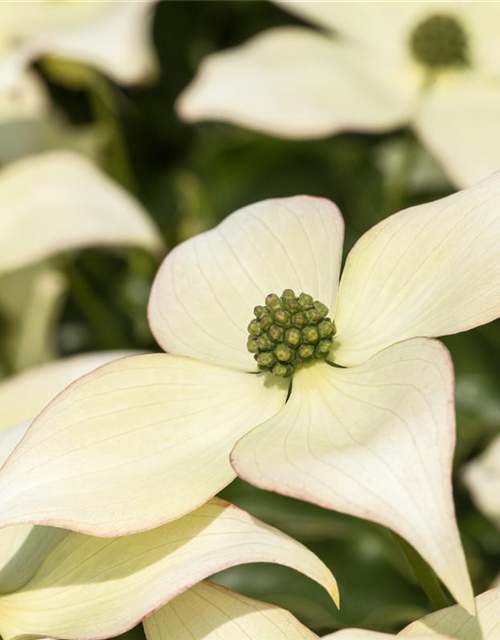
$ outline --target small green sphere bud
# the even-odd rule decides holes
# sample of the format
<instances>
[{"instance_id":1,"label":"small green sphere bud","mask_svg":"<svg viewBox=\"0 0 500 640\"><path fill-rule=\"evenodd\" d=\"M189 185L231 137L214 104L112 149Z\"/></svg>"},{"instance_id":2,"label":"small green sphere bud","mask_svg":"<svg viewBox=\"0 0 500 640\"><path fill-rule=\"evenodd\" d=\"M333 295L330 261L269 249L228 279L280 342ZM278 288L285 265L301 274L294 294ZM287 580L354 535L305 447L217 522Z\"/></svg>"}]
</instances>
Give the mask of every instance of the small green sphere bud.
<instances>
[{"instance_id":1,"label":"small green sphere bud","mask_svg":"<svg viewBox=\"0 0 500 640\"><path fill-rule=\"evenodd\" d=\"M248 330L249 334L255 336L259 336L262 332L262 330L259 322L257 319L253 319L249 324L248 326Z\"/></svg>"},{"instance_id":2,"label":"small green sphere bud","mask_svg":"<svg viewBox=\"0 0 500 640\"><path fill-rule=\"evenodd\" d=\"M313 308L306 311L305 313L307 320L308 324L318 324L323 318L322 314L317 311L317 310Z\"/></svg>"},{"instance_id":3,"label":"small green sphere bud","mask_svg":"<svg viewBox=\"0 0 500 640\"><path fill-rule=\"evenodd\" d=\"M259 305L255 307L254 308L254 314L258 320L259 319L262 318L264 315L268 313L267 309L263 306Z\"/></svg>"},{"instance_id":4,"label":"small green sphere bud","mask_svg":"<svg viewBox=\"0 0 500 640\"><path fill-rule=\"evenodd\" d=\"M297 312L293 317L293 321L294 325L298 328L301 328L305 326L307 321L306 318L305 313L301 312Z\"/></svg>"},{"instance_id":5,"label":"small green sphere bud","mask_svg":"<svg viewBox=\"0 0 500 640\"><path fill-rule=\"evenodd\" d=\"M320 314L323 318L327 316L328 312L328 307L321 302L319 301L315 301L314 303L314 307Z\"/></svg>"},{"instance_id":6,"label":"small green sphere bud","mask_svg":"<svg viewBox=\"0 0 500 640\"><path fill-rule=\"evenodd\" d=\"M255 317L248 325L248 334L247 348L253 354L260 371L268 371L280 377L290 377L299 366L316 359L323 360L330 354L335 327L331 319L327 317L328 311L327 307L319 301L314 301L313 297L303 292L298 297L292 289L285 289L280 297L273 293L266 296L266 306L259 305L254 308Z\"/></svg>"},{"instance_id":7,"label":"small green sphere bud","mask_svg":"<svg viewBox=\"0 0 500 640\"><path fill-rule=\"evenodd\" d=\"M297 352L300 358L305 361L309 360L314 354L315 348L311 345L304 345L306 344L302 345L298 348Z\"/></svg>"},{"instance_id":8,"label":"small green sphere bud","mask_svg":"<svg viewBox=\"0 0 500 640\"><path fill-rule=\"evenodd\" d=\"M249 337L247 341L247 350L251 353L257 353L259 350L258 344L256 339L252 337Z\"/></svg>"},{"instance_id":9,"label":"small green sphere bud","mask_svg":"<svg viewBox=\"0 0 500 640\"><path fill-rule=\"evenodd\" d=\"M287 330L285 336L286 342L290 345L295 347L299 345L301 341L301 333L298 329L294 328L292 328Z\"/></svg>"},{"instance_id":10,"label":"small green sphere bud","mask_svg":"<svg viewBox=\"0 0 500 640\"><path fill-rule=\"evenodd\" d=\"M299 302L300 306L304 309L309 309L313 307L313 300L312 296L309 295L304 293L301 293L299 297Z\"/></svg>"},{"instance_id":11,"label":"small green sphere bud","mask_svg":"<svg viewBox=\"0 0 500 640\"><path fill-rule=\"evenodd\" d=\"M270 311L276 311L282 308L282 303L279 297L275 294L269 294L266 298L266 305Z\"/></svg>"},{"instance_id":12,"label":"small green sphere bud","mask_svg":"<svg viewBox=\"0 0 500 640\"><path fill-rule=\"evenodd\" d=\"M308 325L303 329L302 334L305 342L310 343L316 343L319 339L319 334L317 328L313 326Z\"/></svg>"},{"instance_id":13,"label":"small green sphere bud","mask_svg":"<svg viewBox=\"0 0 500 640\"><path fill-rule=\"evenodd\" d=\"M289 377L293 372L293 368L291 365L287 364L278 363L273 366L272 370L271 370L273 374L279 377L284 377L282 378Z\"/></svg>"},{"instance_id":14,"label":"small green sphere bud","mask_svg":"<svg viewBox=\"0 0 500 640\"><path fill-rule=\"evenodd\" d=\"M273 325L269 328L268 333L269 335L274 342L278 342L282 340L283 338L284 333L284 329L283 328L276 325Z\"/></svg>"},{"instance_id":15,"label":"small green sphere bud","mask_svg":"<svg viewBox=\"0 0 500 640\"><path fill-rule=\"evenodd\" d=\"M321 340L318 344L315 349L315 356L318 358L322 358L326 357L329 353L331 349L333 343L329 340L325 339L326 340Z\"/></svg>"},{"instance_id":16,"label":"small green sphere bud","mask_svg":"<svg viewBox=\"0 0 500 640\"><path fill-rule=\"evenodd\" d=\"M318 324L318 331L320 338L330 338L335 332L335 326L333 322L329 320L324 320Z\"/></svg>"},{"instance_id":17,"label":"small green sphere bud","mask_svg":"<svg viewBox=\"0 0 500 640\"><path fill-rule=\"evenodd\" d=\"M270 338L267 334L263 334L256 339L256 341L259 351L267 351L271 350L274 346L274 344Z\"/></svg>"},{"instance_id":18,"label":"small green sphere bud","mask_svg":"<svg viewBox=\"0 0 500 640\"><path fill-rule=\"evenodd\" d=\"M276 358L272 352L263 352L258 355L257 359L257 363L261 368L265 369L269 369L276 362Z\"/></svg>"},{"instance_id":19,"label":"small green sphere bud","mask_svg":"<svg viewBox=\"0 0 500 640\"><path fill-rule=\"evenodd\" d=\"M284 362L291 362L293 359L295 354L293 350L285 344L281 343L275 347L274 352L279 361Z\"/></svg>"},{"instance_id":20,"label":"small green sphere bud","mask_svg":"<svg viewBox=\"0 0 500 640\"><path fill-rule=\"evenodd\" d=\"M276 323L283 326L289 326L290 322L290 315L287 311L280 309L275 312L274 317Z\"/></svg>"},{"instance_id":21,"label":"small green sphere bud","mask_svg":"<svg viewBox=\"0 0 500 640\"><path fill-rule=\"evenodd\" d=\"M259 322L260 322L260 327L262 331L267 331L273 323L273 319L271 315L267 314L262 317Z\"/></svg>"}]
</instances>

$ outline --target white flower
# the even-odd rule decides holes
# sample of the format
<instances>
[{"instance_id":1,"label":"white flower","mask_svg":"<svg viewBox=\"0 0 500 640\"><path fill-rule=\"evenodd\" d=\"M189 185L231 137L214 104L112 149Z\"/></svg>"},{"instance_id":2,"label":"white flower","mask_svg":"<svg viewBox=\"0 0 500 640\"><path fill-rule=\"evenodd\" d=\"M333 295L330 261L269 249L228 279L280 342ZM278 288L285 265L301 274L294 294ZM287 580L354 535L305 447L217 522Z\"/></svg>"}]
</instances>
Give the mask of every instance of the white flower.
<instances>
[{"instance_id":1,"label":"white flower","mask_svg":"<svg viewBox=\"0 0 500 640\"><path fill-rule=\"evenodd\" d=\"M300 544L228 503L214 499L191 514L175 522L141 534L112 539L95 538L50 527L22 525L0 530L0 633L5 640L29 636L95 640L117 635L136 625L147 615L202 579L224 568L251 562L275 562L301 571L323 586L338 604L338 593L335 580L326 566L313 554ZM27 423L8 429L19 419L25 420L38 413L49 400L77 377L125 354L118 352L102 352L65 359L24 372L0 384L0 467L19 442L26 429Z\"/></svg>"},{"instance_id":2,"label":"white flower","mask_svg":"<svg viewBox=\"0 0 500 640\"><path fill-rule=\"evenodd\" d=\"M145 632L148 640L242 640L319 640L318 636L303 625L286 610L242 596L209 582L203 582L190 589L145 620ZM411 624L396 635L357 629L347 629L323 636L323 640L389 640L404 637L420 640L498 640L498 630L500 626L500 589L493 589L476 597L477 617L472 616L457 605L431 614Z\"/></svg>"},{"instance_id":3,"label":"white flower","mask_svg":"<svg viewBox=\"0 0 500 640\"><path fill-rule=\"evenodd\" d=\"M141 81L154 72L156 64L149 33L154 0L138 0L130 2L54 2L50 0L36 0L32 2L0 2L0 120L36 114L43 110L46 105L45 92L37 78L28 68L31 62L48 55L88 64L98 69L119 83L128 84Z\"/></svg>"},{"instance_id":4,"label":"white flower","mask_svg":"<svg viewBox=\"0 0 500 640\"><path fill-rule=\"evenodd\" d=\"M278 5L318 26L322 31L296 26L270 29L238 48L209 56L203 63L197 77L181 96L178 106L180 115L188 121L212 119L227 121L287 138L317 138L344 131L379 132L411 123L417 135L437 157L458 186L469 186L500 168L500 34L500 7L499 3L463 2L304 2L282 0Z\"/></svg>"},{"instance_id":5,"label":"white flower","mask_svg":"<svg viewBox=\"0 0 500 640\"><path fill-rule=\"evenodd\" d=\"M407 539L431 565L463 607L473 610L473 597L453 510L451 470L454 442L453 365L443 344L429 338L456 333L490 321L500 315L500 174L455 195L395 214L366 233L350 252L339 286L344 221L333 202L307 196L258 202L231 215L214 229L174 248L161 267L150 295L150 325L159 343L169 353L128 357L100 368L67 388L39 416L0 472L0 526L26 523L49 524L100 536L116 536L158 526L194 510L239 475L258 486L381 523ZM247 329L256 305L263 305L267 295L285 292L283 309L276 295L266 299L273 310L275 325L287 328L283 338L270 328L262 306L256 308L263 324L259 330L251 323L251 349L257 336L260 364L292 378L259 372L247 348ZM329 356L338 367L325 364L323 346L325 304L336 324L333 348ZM320 303L312 309L309 296L300 297L305 311L286 311L299 304L287 291L304 292ZM317 358L304 365L302 346L315 345ZM283 363L268 357L272 347Z\"/></svg>"}]
</instances>

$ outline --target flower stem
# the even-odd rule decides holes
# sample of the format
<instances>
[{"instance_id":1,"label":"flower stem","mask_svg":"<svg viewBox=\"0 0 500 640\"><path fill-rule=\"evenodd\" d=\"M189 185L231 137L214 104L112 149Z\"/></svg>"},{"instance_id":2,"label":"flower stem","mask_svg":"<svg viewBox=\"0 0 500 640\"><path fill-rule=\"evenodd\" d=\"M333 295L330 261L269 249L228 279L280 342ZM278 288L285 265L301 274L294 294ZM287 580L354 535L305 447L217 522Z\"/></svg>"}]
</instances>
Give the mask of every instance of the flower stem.
<instances>
[{"instance_id":1,"label":"flower stem","mask_svg":"<svg viewBox=\"0 0 500 640\"><path fill-rule=\"evenodd\" d=\"M398 535L393 533L393 537L403 556L410 567L417 581L427 596L435 610L439 610L447 607L452 604L442 588L435 574L429 566L413 548L413 547Z\"/></svg>"},{"instance_id":2,"label":"flower stem","mask_svg":"<svg viewBox=\"0 0 500 640\"><path fill-rule=\"evenodd\" d=\"M401 161L396 175L388 181L379 214L377 217L377 222L396 212L400 209L403 203L406 190L414 168L418 153L418 144L408 130L404 144Z\"/></svg>"}]
</instances>

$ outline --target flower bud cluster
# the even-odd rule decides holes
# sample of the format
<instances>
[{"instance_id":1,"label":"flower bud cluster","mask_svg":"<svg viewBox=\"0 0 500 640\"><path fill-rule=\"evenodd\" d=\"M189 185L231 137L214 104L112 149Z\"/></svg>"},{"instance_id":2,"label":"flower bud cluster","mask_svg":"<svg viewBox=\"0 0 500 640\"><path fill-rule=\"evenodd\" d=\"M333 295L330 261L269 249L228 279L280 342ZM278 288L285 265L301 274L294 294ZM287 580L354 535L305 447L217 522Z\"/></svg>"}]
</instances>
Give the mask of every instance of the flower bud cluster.
<instances>
[{"instance_id":1,"label":"flower bud cluster","mask_svg":"<svg viewBox=\"0 0 500 640\"><path fill-rule=\"evenodd\" d=\"M257 306L254 310L255 317L248 326L249 337L247 347L254 357L260 370L269 371L280 377L290 377L298 366L316 359L325 359L331 350L335 328L333 321L327 317L328 309L323 303L316 301L308 294L302 293L297 297L291 289L285 289L280 297L272 292L266 297L265 306Z\"/></svg>"},{"instance_id":2,"label":"flower bud cluster","mask_svg":"<svg viewBox=\"0 0 500 640\"><path fill-rule=\"evenodd\" d=\"M421 22L413 31L410 38L410 48L415 58L426 67L435 70L464 66L468 63L469 54L466 34L461 24L452 16L436 14L432 15Z\"/></svg>"}]
</instances>

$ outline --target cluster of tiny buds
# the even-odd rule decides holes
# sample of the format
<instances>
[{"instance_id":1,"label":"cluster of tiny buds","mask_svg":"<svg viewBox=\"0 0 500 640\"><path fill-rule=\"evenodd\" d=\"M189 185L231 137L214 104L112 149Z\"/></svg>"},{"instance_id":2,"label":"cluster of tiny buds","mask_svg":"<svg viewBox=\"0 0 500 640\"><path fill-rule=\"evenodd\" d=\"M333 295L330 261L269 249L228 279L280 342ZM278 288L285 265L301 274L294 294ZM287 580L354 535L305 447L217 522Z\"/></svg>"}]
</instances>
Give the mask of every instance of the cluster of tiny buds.
<instances>
[{"instance_id":1,"label":"cluster of tiny buds","mask_svg":"<svg viewBox=\"0 0 500 640\"><path fill-rule=\"evenodd\" d=\"M269 371L280 377L290 377L297 367L304 363L317 359L325 359L331 351L335 327L333 321L327 317L328 309L323 303L316 301L308 294L302 293L298 296L290 289L285 289L281 296L271 293L266 297L265 306L258 306L254 308L255 317L248 326L249 337L246 348L253 354L260 371Z\"/></svg>"}]
</instances>

